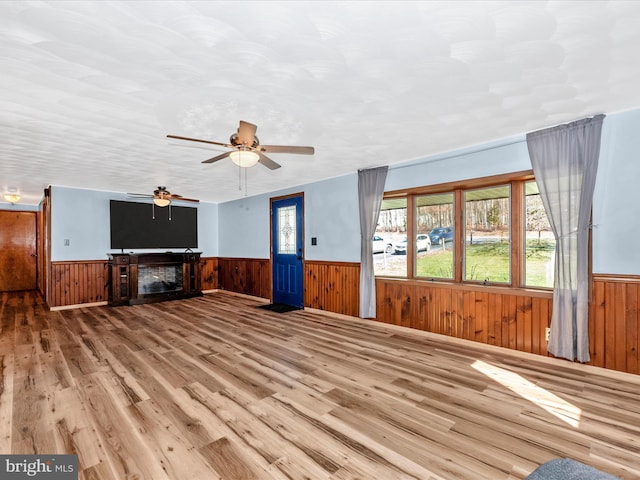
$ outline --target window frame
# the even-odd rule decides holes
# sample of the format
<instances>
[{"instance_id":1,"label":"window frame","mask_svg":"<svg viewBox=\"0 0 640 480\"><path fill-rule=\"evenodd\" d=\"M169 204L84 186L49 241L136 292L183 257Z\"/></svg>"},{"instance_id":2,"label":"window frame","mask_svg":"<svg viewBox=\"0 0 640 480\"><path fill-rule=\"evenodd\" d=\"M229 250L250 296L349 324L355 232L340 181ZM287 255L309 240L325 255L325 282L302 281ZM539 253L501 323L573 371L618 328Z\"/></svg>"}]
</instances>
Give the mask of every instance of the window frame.
<instances>
[{"instance_id":1,"label":"window frame","mask_svg":"<svg viewBox=\"0 0 640 480\"><path fill-rule=\"evenodd\" d=\"M406 276L376 275L376 278L405 279L431 283L436 282L471 285L513 288L551 292L552 287L530 286L525 284L526 239L525 182L536 181L532 170L511 173L491 176L385 192L383 199L406 198L407 218L407 235L408 239L406 263ZM491 283L474 280L464 280L465 230L465 214L464 191L499 186L508 184L511 190L510 209L510 283L499 282ZM416 253L416 198L420 196L441 193L453 193L454 225L454 259L453 264L454 274L452 279L426 276L417 276Z\"/></svg>"},{"instance_id":2,"label":"window frame","mask_svg":"<svg viewBox=\"0 0 640 480\"><path fill-rule=\"evenodd\" d=\"M453 270L453 277L432 277L425 275L418 275L418 265L417 252L415 257L413 270L414 274L414 278L422 280L433 281L453 281L455 278L455 257L456 255L455 250L457 246L454 238L452 242L453 261L451 266ZM427 194L414 194L414 216L417 216L418 203L416 200L424 197L428 197L431 195L451 194L451 205L454 222L457 216L455 209L456 207L455 192L451 191L445 191L438 194L431 193ZM455 236L455 225L452 222L445 227L438 227L441 228L446 228L450 227L453 228ZM418 233L416 232L413 237L417 237ZM430 248L434 248L433 243Z\"/></svg>"},{"instance_id":3,"label":"window frame","mask_svg":"<svg viewBox=\"0 0 640 480\"><path fill-rule=\"evenodd\" d=\"M514 222L513 215L514 201L513 203L514 189L513 182L505 182L505 183L487 186L461 189L461 223L463 242L460 246L463 250L460 254L462 260L461 262L462 266L461 277L464 283L487 285L488 284L502 286L511 286L514 282L514 273L513 264L514 260L513 229ZM508 225L509 237L508 243L509 255L509 282L496 281L492 282L488 282L482 279L465 279L466 273L466 260L467 246L466 242L467 226L467 205L471 200L466 199L465 193L496 188L504 188L508 188L509 202L509 221Z\"/></svg>"}]
</instances>

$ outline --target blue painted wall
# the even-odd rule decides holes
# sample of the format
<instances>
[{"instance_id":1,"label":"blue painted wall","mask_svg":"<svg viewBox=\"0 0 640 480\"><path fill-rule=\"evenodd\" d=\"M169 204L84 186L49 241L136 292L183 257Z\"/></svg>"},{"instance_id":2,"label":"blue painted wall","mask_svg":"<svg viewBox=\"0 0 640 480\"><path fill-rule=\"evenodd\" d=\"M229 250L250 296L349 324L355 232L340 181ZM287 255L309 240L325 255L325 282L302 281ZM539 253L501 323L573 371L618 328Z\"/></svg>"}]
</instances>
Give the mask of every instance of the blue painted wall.
<instances>
[{"instance_id":1,"label":"blue painted wall","mask_svg":"<svg viewBox=\"0 0 640 480\"><path fill-rule=\"evenodd\" d=\"M609 115L604 119L598 172L592 212L593 227L593 273L640 275L640 217L638 213L640 206L640 109Z\"/></svg>"},{"instance_id":2,"label":"blue painted wall","mask_svg":"<svg viewBox=\"0 0 640 480\"><path fill-rule=\"evenodd\" d=\"M360 240L357 191L357 173L311 184L297 188L227 203L220 204L220 256L259 258L269 258L269 198L295 192L305 192L305 258L315 260L358 262L360 258L359 244ZM640 222L635 214L640 204L637 193L640 176L640 109L608 115L604 121L601 153L593 209L593 273L640 275ZM390 167L385 187L389 191L508 173L532 169L524 135L426 157ZM316 236L319 244L312 247L309 240Z\"/></svg>"},{"instance_id":3,"label":"blue painted wall","mask_svg":"<svg viewBox=\"0 0 640 480\"><path fill-rule=\"evenodd\" d=\"M520 136L457 150L427 157L414 161L391 166L386 181L385 190L390 191L476 178L522 171L531 169L531 165L524 136Z\"/></svg>"},{"instance_id":4,"label":"blue painted wall","mask_svg":"<svg viewBox=\"0 0 640 480\"><path fill-rule=\"evenodd\" d=\"M0 201L0 210L18 211L22 211L37 212L41 210L41 205L34 205L16 204L12 204Z\"/></svg>"},{"instance_id":5,"label":"blue painted wall","mask_svg":"<svg viewBox=\"0 0 640 480\"><path fill-rule=\"evenodd\" d=\"M219 204L199 203L199 249L206 256L246 258L269 258L270 228L269 210L270 198L300 192L304 192L305 210L305 258L312 260L356 262L360 261L360 239L356 171L352 174L288 189ZM640 203L637 194L640 171L640 109L608 115L604 122L600 162L593 209L593 273L622 274L640 274L640 222L635 215ZM526 170L532 168L523 135L423 158L391 167L386 182L387 191ZM109 248L109 199L127 199L123 193L101 192L53 186L52 191L52 261L105 259ZM317 246L311 246L311 237L317 237ZM64 247L64 239L70 239L70 246Z\"/></svg>"},{"instance_id":6,"label":"blue painted wall","mask_svg":"<svg viewBox=\"0 0 640 480\"><path fill-rule=\"evenodd\" d=\"M304 193L305 233L305 258L311 260L360 262L360 241L357 187L357 174L353 174L329 180L307 184L300 187L283 190L220 204L219 208L220 256L236 258L270 258L270 199L276 197L297 193ZM317 245L311 246L311 237L317 237Z\"/></svg>"},{"instance_id":7,"label":"blue painted wall","mask_svg":"<svg viewBox=\"0 0 640 480\"><path fill-rule=\"evenodd\" d=\"M120 252L110 248L110 200L132 200L124 193L97 191L56 186L51 187L51 261L99 260L107 258L107 254ZM205 256L218 256L217 216L218 204L198 203L198 250ZM70 244L65 246L65 240Z\"/></svg>"},{"instance_id":8,"label":"blue painted wall","mask_svg":"<svg viewBox=\"0 0 640 480\"><path fill-rule=\"evenodd\" d=\"M220 257L269 259L270 237L269 228L270 224L269 211L269 196L254 196L244 198L236 201L219 204L218 222L219 239L220 243L219 252Z\"/></svg>"},{"instance_id":9,"label":"blue painted wall","mask_svg":"<svg viewBox=\"0 0 640 480\"><path fill-rule=\"evenodd\" d=\"M304 192L305 212L305 258L310 260L348 262L360 262L360 235L357 173L268 194L220 204L220 253L222 257L253 258L269 258L269 206L270 198L300 192ZM394 166L389 171L385 187L387 191L531 169L524 137L463 150ZM317 238L317 245L310 245L313 237Z\"/></svg>"}]
</instances>

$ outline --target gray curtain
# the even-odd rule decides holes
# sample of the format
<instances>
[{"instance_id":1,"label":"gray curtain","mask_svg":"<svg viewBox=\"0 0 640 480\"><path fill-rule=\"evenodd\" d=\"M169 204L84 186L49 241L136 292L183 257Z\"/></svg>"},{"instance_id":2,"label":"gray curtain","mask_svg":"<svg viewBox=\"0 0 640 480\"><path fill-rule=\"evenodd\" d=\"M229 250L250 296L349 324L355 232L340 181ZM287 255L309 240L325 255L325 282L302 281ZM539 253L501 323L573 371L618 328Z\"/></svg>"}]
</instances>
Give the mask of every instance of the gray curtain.
<instances>
[{"instance_id":1,"label":"gray curtain","mask_svg":"<svg viewBox=\"0 0 640 480\"><path fill-rule=\"evenodd\" d=\"M592 202L600 149L601 131L604 115L597 116L527 134L527 144L534 172L544 206L556 240L555 273L550 339L548 345L548 351L555 356L585 362L590 361L588 333L588 243Z\"/></svg>"},{"instance_id":2,"label":"gray curtain","mask_svg":"<svg viewBox=\"0 0 640 480\"><path fill-rule=\"evenodd\" d=\"M375 280L373 260L372 238L375 232L383 196L388 166L358 171L358 184L359 206L361 238L360 298L359 314L361 318L376 318L376 303Z\"/></svg>"}]
</instances>

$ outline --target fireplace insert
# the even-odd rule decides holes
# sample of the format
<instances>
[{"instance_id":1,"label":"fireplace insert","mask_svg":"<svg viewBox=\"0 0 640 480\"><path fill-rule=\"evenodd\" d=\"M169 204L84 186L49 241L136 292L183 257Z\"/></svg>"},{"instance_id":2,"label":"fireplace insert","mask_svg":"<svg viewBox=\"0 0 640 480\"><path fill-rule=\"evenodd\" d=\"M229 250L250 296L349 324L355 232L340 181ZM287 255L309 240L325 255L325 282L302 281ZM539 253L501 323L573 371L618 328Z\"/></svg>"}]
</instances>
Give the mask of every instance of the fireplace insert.
<instances>
[{"instance_id":1,"label":"fireplace insert","mask_svg":"<svg viewBox=\"0 0 640 480\"><path fill-rule=\"evenodd\" d=\"M191 252L187 253L167 253L149 253L109 254L110 281L109 286L109 304L114 305L128 305L191 297L202 296L200 270L200 253Z\"/></svg>"}]
</instances>

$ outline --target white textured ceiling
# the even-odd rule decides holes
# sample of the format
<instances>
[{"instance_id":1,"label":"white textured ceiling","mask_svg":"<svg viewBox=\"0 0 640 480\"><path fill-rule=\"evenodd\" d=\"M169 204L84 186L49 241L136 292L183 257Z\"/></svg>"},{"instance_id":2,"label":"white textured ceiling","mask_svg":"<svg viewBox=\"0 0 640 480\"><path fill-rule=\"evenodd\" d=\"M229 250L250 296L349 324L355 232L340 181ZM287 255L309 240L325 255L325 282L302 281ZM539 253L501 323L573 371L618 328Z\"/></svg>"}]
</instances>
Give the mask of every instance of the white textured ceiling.
<instances>
[{"instance_id":1,"label":"white textured ceiling","mask_svg":"<svg viewBox=\"0 0 640 480\"><path fill-rule=\"evenodd\" d=\"M113 191L151 193L157 185L166 185L171 192L217 203L246 195L238 189L238 169L228 160L211 164L200 163L226 149L166 139L166 133L226 142L242 120L257 124L261 144L314 145L315 156L271 154L283 168L271 171L259 165L247 170L249 196L354 172L360 168L397 163L448 150L510 136L599 113L609 113L640 106L640 1L577 1L273 2L161 1L0 1L0 193L16 188L26 204L38 204L47 184Z\"/></svg>"}]
</instances>

